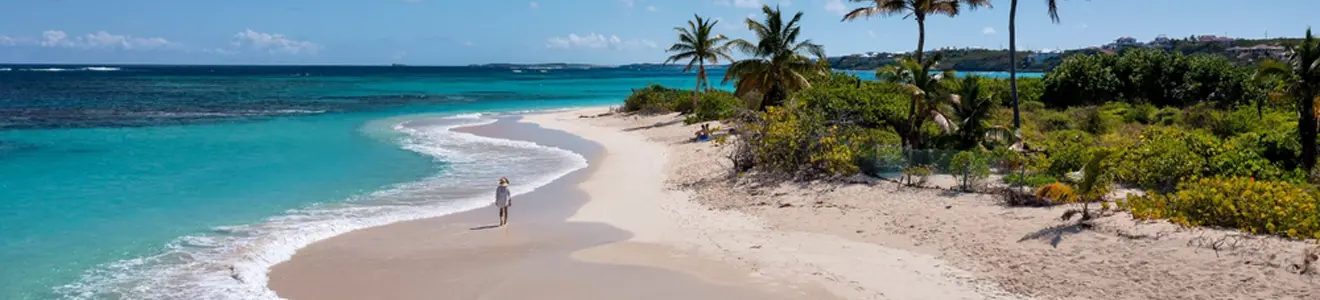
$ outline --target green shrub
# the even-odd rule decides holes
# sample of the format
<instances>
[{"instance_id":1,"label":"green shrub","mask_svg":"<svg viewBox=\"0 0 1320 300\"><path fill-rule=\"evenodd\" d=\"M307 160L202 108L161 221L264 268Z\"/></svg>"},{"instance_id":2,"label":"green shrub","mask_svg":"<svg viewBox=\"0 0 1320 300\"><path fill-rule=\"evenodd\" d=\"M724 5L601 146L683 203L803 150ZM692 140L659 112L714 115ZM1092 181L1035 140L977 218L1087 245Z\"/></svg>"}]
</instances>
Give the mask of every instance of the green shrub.
<instances>
[{"instance_id":1,"label":"green shrub","mask_svg":"<svg viewBox=\"0 0 1320 300\"><path fill-rule=\"evenodd\" d=\"M871 145L850 142L851 136L837 126L824 125L824 120L818 112L804 110L800 107L773 107L760 115L760 119L745 125L739 140L740 144L735 157L750 157L750 167L803 176L828 175L843 175L854 174L859 171L857 158Z\"/></svg>"},{"instance_id":2,"label":"green shrub","mask_svg":"<svg viewBox=\"0 0 1320 300\"><path fill-rule=\"evenodd\" d=\"M1178 185L1177 192L1169 194L1150 192L1143 196L1130 196L1124 201L1119 202L1119 208L1130 210L1136 219L1169 219L1175 223L1190 226L1211 226L1233 228L1253 233L1278 235L1293 238L1320 238L1320 201L1313 188L1284 182L1260 181L1249 178L1235 177L1231 178L1200 179L1194 182L1185 182Z\"/></svg>"},{"instance_id":3,"label":"green shrub","mask_svg":"<svg viewBox=\"0 0 1320 300\"><path fill-rule=\"evenodd\" d=\"M1051 110L1039 111L1036 116L1038 124L1040 130L1046 132L1067 130L1074 129L1072 117L1065 113Z\"/></svg>"},{"instance_id":4,"label":"green shrub","mask_svg":"<svg viewBox=\"0 0 1320 300\"><path fill-rule=\"evenodd\" d=\"M970 190L981 182L990 175L990 169L988 157L982 153L970 151L962 151L953 156L949 165L949 170L952 175L959 180L963 190Z\"/></svg>"},{"instance_id":5,"label":"green shrub","mask_svg":"<svg viewBox=\"0 0 1320 300\"><path fill-rule=\"evenodd\" d=\"M1046 107L1044 103L1039 101L1022 101L1019 108L1021 112L1032 112L1044 110Z\"/></svg>"},{"instance_id":6,"label":"green shrub","mask_svg":"<svg viewBox=\"0 0 1320 300\"><path fill-rule=\"evenodd\" d=\"M636 112L646 114L656 114L680 111L690 111L692 107L692 91L686 90L668 88L657 84L653 84L641 89L634 89L632 93L625 101L623 110L627 112Z\"/></svg>"},{"instance_id":7,"label":"green shrub","mask_svg":"<svg viewBox=\"0 0 1320 300\"><path fill-rule=\"evenodd\" d=\"M1019 173L1012 173L1004 176L1003 179L1004 183L1011 185L1020 185L1034 188L1058 182L1057 178L1044 174L1031 174L1024 177Z\"/></svg>"},{"instance_id":8,"label":"green shrub","mask_svg":"<svg viewBox=\"0 0 1320 300\"><path fill-rule=\"evenodd\" d=\"M821 113L824 119L841 124L854 125L866 128L872 128L891 127L906 124L907 119L908 97L899 92L900 87L895 85L881 84L869 84L861 88L846 87L840 88L823 88L813 87L799 92L795 95L795 99L805 106L806 110L815 111Z\"/></svg>"},{"instance_id":9,"label":"green shrub","mask_svg":"<svg viewBox=\"0 0 1320 300\"><path fill-rule=\"evenodd\" d=\"M1058 178L1065 178L1067 174L1081 169L1089 159L1089 150L1095 142L1093 137L1085 132L1074 130L1050 132L1047 141L1043 144L1048 154L1048 161L1044 174Z\"/></svg>"},{"instance_id":10,"label":"green shrub","mask_svg":"<svg viewBox=\"0 0 1320 300\"><path fill-rule=\"evenodd\" d=\"M1171 126L1177 123L1181 122L1182 111L1180 109L1172 107L1166 107L1160 109L1155 113L1154 117L1153 124L1167 126Z\"/></svg>"},{"instance_id":11,"label":"green shrub","mask_svg":"<svg viewBox=\"0 0 1320 300\"><path fill-rule=\"evenodd\" d=\"M1124 121L1130 123L1153 124L1156 120L1156 114L1158 109L1154 106L1147 103L1143 103L1137 105L1126 111L1123 115Z\"/></svg>"},{"instance_id":12,"label":"green shrub","mask_svg":"<svg viewBox=\"0 0 1320 300\"><path fill-rule=\"evenodd\" d=\"M1075 128L1095 135L1099 135L1107 133L1111 131L1118 125L1118 121L1111 113L1096 107L1087 107L1083 108L1076 108L1068 110L1077 124Z\"/></svg>"},{"instance_id":13,"label":"green shrub","mask_svg":"<svg viewBox=\"0 0 1320 300\"><path fill-rule=\"evenodd\" d=\"M685 118L685 123L691 124L709 121L723 120L732 117L737 110L743 107L742 101L728 92L721 91L706 92L701 94L695 110Z\"/></svg>"},{"instance_id":14,"label":"green shrub","mask_svg":"<svg viewBox=\"0 0 1320 300\"><path fill-rule=\"evenodd\" d=\"M913 184L919 186L923 185L927 182L928 178L933 172L933 167L929 165L914 165L908 167L903 170L904 175L909 178L909 184ZM912 182L912 179L916 179L916 182Z\"/></svg>"},{"instance_id":15,"label":"green shrub","mask_svg":"<svg viewBox=\"0 0 1320 300\"><path fill-rule=\"evenodd\" d=\"M1207 152L1205 145L1206 141L1214 141L1215 137L1185 131L1170 127L1152 127L1143 131L1137 142L1119 152L1115 174L1120 181L1147 186L1172 186L1183 179L1199 175L1207 162L1203 153Z\"/></svg>"},{"instance_id":16,"label":"green shrub","mask_svg":"<svg viewBox=\"0 0 1320 300\"><path fill-rule=\"evenodd\" d=\"M1041 100L1051 107L1064 107L1097 104L1114 99L1118 94L1121 84L1120 79L1113 70L1117 60L1114 55L1075 55L1065 58L1061 64L1045 75L1043 82L1044 86Z\"/></svg>"}]
</instances>

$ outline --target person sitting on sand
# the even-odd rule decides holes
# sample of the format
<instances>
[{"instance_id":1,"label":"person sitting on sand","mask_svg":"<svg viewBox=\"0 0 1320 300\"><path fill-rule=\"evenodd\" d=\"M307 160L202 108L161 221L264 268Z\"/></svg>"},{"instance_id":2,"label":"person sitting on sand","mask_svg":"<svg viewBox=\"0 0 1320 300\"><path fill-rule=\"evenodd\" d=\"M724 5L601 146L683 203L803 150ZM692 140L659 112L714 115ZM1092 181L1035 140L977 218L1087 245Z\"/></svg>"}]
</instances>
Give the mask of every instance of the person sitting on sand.
<instances>
[{"instance_id":1,"label":"person sitting on sand","mask_svg":"<svg viewBox=\"0 0 1320 300\"><path fill-rule=\"evenodd\" d=\"M503 226L507 224L508 216L508 210L511 205L511 194L508 188L509 180L505 177L501 177L499 180L499 185L496 190L496 200L495 204L499 210L499 217L500 219L499 226Z\"/></svg>"}]
</instances>

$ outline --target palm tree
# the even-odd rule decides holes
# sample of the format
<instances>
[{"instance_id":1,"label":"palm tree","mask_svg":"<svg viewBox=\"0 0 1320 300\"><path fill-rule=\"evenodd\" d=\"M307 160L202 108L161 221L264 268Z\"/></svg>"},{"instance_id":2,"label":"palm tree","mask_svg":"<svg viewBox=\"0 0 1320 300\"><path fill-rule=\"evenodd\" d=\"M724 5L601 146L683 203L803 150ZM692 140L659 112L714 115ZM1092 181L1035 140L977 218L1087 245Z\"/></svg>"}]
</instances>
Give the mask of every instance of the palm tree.
<instances>
[{"instance_id":1,"label":"palm tree","mask_svg":"<svg viewBox=\"0 0 1320 300\"><path fill-rule=\"evenodd\" d=\"M916 62L922 62L925 38L925 21L929 15L945 15L951 17L957 16L961 11L962 4L972 9L976 9L982 6L991 7L989 0L849 0L858 3L872 3L871 6L854 9L843 17L843 21L848 21L880 15L885 16L903 15L905 19L911 17L918 23L919 33L918 45L914 57Z\"/></svg>"},{"instance_id":2,"label":"palm tree","mask_svg":"<svg viewBox=\"0 0 1320 300\"><path fill-rule=\"evenodd\" d=\"M980 76L969 75L960 79L957 97L953 99L951 109L957 117L953 122L954 130L958 133L960 148L966 150L981 147L983 142L987 139L1003 141L1012 141L1013 132L1002 126L990 125L989 119L995 106L995 100L982 89Z\"/></svg>"},{"instance_id":3,"label":"palm tree","mask_svg":"<svg viewBox=\"0 0 1320 300\"><path fill-rule=\"evenodd\" d=\"M1017 91L1016 71L1018 62L1016 48L1016 13L1018 0L1011 0L1010 9L1009 31L1010 75L1010 94L1013 105L1013 126L1015 130L1020 129L1020 110L1019 99ZM1058 15L1057 0L1045 0L1048 7L1048 14L1053 22L1057 24L1060 20Z\"/></svg>"},{"instance_id":4,"label":"palm tree","mask_svg":"<svg viewBox=\"0 0 1320 300\"><path fill-rule=\"evenodd\" d=\"M750 92L756 92L762 95L760 109L765 110L768 106L781 104L791 92L811 87L806 75L813 74L823 74L828 70L825 65L811 61L812 57L820 61L825 61L824 48L808 39L799 42L800 28L798 24L804 13L798 12L786 23L779 8L771 8L766 4L762 9L765 19L759 22L750 18L745 21L748 27L759 39L755 44L743 39L737 39L729 42L725 47L734 47L753 58L737 61L730 66L723 81L725 83L732 79L737 79L735 94L740 97Z\"/></svg>"},{"instance_id":5,"label":"palm tree","mask_svg":"<svg viewBox=\"0 0 1320 300\"><path fill-rule=\"evenodd\" d=\"M942 79L957 77L953 70L946 70L938 74L931 74L930 70L942 58L938 53L920 64L913 60L899 59L897 64L882 68L877 70L877 78L887 82L899 84L905 88L905 93L911 98L908 121L901 137L904 144L912 148L920 148L920 129L923 122L927 119L932 119L938 125L947 132L951 132L954 126L945 113L941 112L941 107L945 107L957 102L957 96L946 92Z\"/></svg>"},{"instance_id":6,"label":"palm tree","mask_svg":"<svg viewBox=\"0 0 1320 300\"><path fill-rule=\"evenodd\" d=\"M669 57L663 64L685 60L690 60L683 71L688 72L696 65L698 69L696 87L693 93L693 109L695 109L703 84L709 88L705 65L708 62L712 64L718 64L721 59L733 61L727 48L723 45L729 39L721 34L714 34L713 30L719 20L706 19L694 14L695 20L687 22L688 28L677 27L673 29L679 33L679 41L673 44L666 52L680 52Z\"/></svg>"},{"instance_id":7,"label":"palm tree","mask_svg":"<svg viewBox=\"0 0 1320 300\"><path fill-rule=\"evenodd\" d=\"M1301 163L1304 170L1310 171L1316 162L1316 150L1317 118L1314 105L1320 96L1320 41L1315 40L1309 27L1301 44L1293 47L1286 63L1263 63L1260 67L1258 74L1264 76L1277 76L1283 79L1287 95L1297 101L1297 107L1300 118L1298 128L1302 148Z\"/></svg>"}]
</instances>

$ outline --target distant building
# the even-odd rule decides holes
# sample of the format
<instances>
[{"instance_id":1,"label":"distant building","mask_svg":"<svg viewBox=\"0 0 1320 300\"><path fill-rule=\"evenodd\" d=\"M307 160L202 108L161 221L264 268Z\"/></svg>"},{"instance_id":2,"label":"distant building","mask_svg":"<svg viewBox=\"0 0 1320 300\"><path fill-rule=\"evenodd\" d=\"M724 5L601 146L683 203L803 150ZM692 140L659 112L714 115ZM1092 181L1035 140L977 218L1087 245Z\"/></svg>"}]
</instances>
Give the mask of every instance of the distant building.
<instances>
[{"instance_id":1,"label":"distant building","mask_svg":"<svg viewBox=\"0 0 1320 300\"><path fill-rule=\"evenodd\" d=\"M1174 40L1167 37L1168 36L1160 35L1153 40L1147 44L1147 47L1152 48L1171 49L1174 45Z\"/></svg>"},{"instance_id":2,"label":"distant building","mask_svg":"<svg viewBox=\"0 0 1320 300\"><path fill-rule=\"evenodd\" d=\"M1140 46L1140 44L1135 38L1131 37L1121 37L1117 39L1116 38L1115 42L1105 45L1103 48L1112 50L1135 46Z\"/></svg>"},{"instance_id":3,"label":"distant building","mask_svg":"<svg viewBox=\"0 0 1320 300\"><path fill-rule=\"evenodd\" d=\"M1061 56L1064 52L1062 50L1052 49L1045 49L1037 52L1033 52L1027 56L1027 63L1035 63L1041 61L1043 61Z\"/></svg>"},{"instance_id":4,"label":"distant building","mask_svg":"<svg viewBox=\"0 0 1320 300\"><path fill-rule=\"evenodd\" d=\"M1268 57L1278 60L1282 60L1286 58L1288 53L1288 49L1278 45L1262 45L1264 44L1250 47L1233 47L1226 50L1240 57L1245 56Z\"/></svg>"},{"instance_id":5,"label":"distant building","mask_svg":"<svg viewBox=\"0 0 1320 300\"><path fill-rule=\"evenodd\" d=\"M1236 39L1228 37L1224 37L1212 35L1202 35L1196 37L1196 41L1202 43L1217 43L1222 44L1226 46L1232 46Z\"/></svg>"}]
</instances>

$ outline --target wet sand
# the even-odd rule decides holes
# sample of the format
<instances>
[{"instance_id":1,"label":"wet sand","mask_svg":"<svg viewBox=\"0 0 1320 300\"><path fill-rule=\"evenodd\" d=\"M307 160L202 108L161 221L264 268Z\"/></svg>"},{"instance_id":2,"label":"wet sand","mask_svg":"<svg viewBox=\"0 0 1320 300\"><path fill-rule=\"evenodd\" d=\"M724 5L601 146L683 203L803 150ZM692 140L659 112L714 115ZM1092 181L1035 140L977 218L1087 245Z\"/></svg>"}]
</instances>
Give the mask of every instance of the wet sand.
<instances>
[{"instance_id":1,"label":"wet sand","mask_svg":"<svg viewBox=\"0 0 1320 300\"><path fill-rule=\"evenodd\" d=\"M524 140L577 152L588 158L590 167L572 173L534 191L514 198L509 227L494 227L498 213L490 207L442 217L405 222L355 231L315 243L299 250L291 260L271 267L269 286L281 297L291 299L829 299L836 298L816 285L791 282L760 275L739 265L670 245L635 241L633 233L599 222L568 221L589 201L610 201L590 198L578 186L604 169L621 169L629 166L603 164L606 150L600 145L564 132L543 129L536 125L517 122L518 117L506 117L491 125L458 129L463 132L498 138Z\"/></svg>"}]
</instances>

